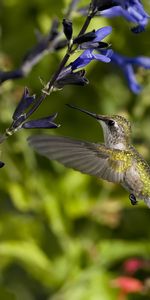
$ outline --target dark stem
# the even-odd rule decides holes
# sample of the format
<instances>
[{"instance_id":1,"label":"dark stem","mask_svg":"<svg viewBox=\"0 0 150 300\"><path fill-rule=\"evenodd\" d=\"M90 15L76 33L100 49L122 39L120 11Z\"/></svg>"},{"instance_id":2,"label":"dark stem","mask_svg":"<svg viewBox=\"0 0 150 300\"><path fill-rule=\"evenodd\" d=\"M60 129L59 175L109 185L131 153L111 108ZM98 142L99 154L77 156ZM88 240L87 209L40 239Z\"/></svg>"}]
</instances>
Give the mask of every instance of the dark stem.
<instances>
[{"instance_id":1,"label":"dark stem","mask_svg":"<svg viewBox=\"0 0 150 300\"><path fill-rule=\"evenodd\" d=\"M14 133L21 128L21 126L25 120L27 120L38 108L45 99L47 95L51 93L53 89L55 82L57 79L59 75L65 66L69 59L71 54L73 54L77 47L72 48L74 46L73 42L69 44L68 43L68 47L66 53L63 58L59 65L57 70L56 71L53 75L51 79L48 83L46 87L43 89L41 94L37 100L37 101L34 102L33 105L30 110L26 113L25 118L24 120L20 119L20 124L19 122L16 126L15 122L17 121L13 121L12 125L7 129L5 134L0 138L0 143L2 143L6 138ZM89 11L89 13L77 37L78 37L86 32L87 29L93 16L94 16L94 12L93 11ZM79 0L72 0L72 1L68 10L67 15L69 17L73 9Z\"/></svg>"},{"instance_id":2,"label":"dark stem","mask_svg":"<svg viewBox=\"0 0 150 300\"><path fill-rule=\"evenodd\" d=\"M68 60L70 56L70 54L68 51L63 58L57 70L56 71L53 75L51 79L48 83L48 87L46 87L45 92L46 93L50 94L49 93L51 92L51 88L52 88L56 80L64 67ZM44 90L43 91L44 93Z\"/></svg>"},{"instance_id":3,"label":"dark stem","mask_svg":"<svg viewBox=\"0 0 150 300\"><path fill-rule=\"evenodd\" d=\"M69 47L71 48L68 48L66 53L61 62L58 68L54 74L51 79L48 83L47 87L43 90L43 94L44 93L50 94L53 88L53 86L59 75L69 59L71 54L73 54L74 51L72 51L73 44ZM93 10L87 17L77 37L78 37L86 32L87 29L89 25L91 20L94 15Z\"/></svg>"},{"instance_id":4,"label":"dark stem","mask_svg":"<svg viewBox=\"0 0 150 300\"><path fill-rule=\"evenodd\" d=\"M62 70L65 66L70 57L70 56L73 52L72 50L73 44L69 47L68 47L67 51L61 62L58 67L58 68L54 74L53 75L51 79L48 83L47 85L43 90L41 96L38 100L33 106L31 110L27 113L27 118L34 113L44 100L45 100L46 96L52 92L54 84ZM78 38L82 33L83 35L86 31L89 25L91 20L94 15L93 11L91 12L90 12L85 21L78 35ZM72 2L73 4L73 1Z\"/></svg>"},{"instance_id":5,"label":"dark stem","mask_svg":"<svg viewBox=\"0 0 150 300\"><path fill-rule=\"evenodd\" d=\"M78 35L78 37L86 32L87 29L89 25L92 18L92 17L91 13L90 15L88 15L80 31Z\"/></svg>"},{"instance_id":6,"label":"dark stem","mask_svg":"<svg viewBox=\"0 0 150 300\"><path fill-rule=\"evenodd\" d=\"M13 71L0 71L0 84L1 84L6 81L10 79L16 79L20 78L24 76L23 71L21 69L17 69Z\"/></svg>"}]
</instances>

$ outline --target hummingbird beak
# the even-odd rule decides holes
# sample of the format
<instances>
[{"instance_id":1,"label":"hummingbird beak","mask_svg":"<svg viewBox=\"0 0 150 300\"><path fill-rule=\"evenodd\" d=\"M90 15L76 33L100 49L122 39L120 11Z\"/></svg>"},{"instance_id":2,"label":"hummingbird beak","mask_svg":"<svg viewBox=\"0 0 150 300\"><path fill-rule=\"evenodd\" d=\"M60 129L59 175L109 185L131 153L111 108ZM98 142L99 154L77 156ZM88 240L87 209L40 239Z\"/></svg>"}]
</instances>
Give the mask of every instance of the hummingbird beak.
<instances>
[{"instance_id":1,"label":"hummingbird beak","mask_svg":"<svg viewBox=\"0 0 150 300\"><path fill-rule=\"evenodd\" d=\"M100 121L105 121L103 122L107 121L107 118L104 116L96 114L80 108L71 104L66 104L68 107L78 110L96 119Z\"/></svg>"}]
</instances>

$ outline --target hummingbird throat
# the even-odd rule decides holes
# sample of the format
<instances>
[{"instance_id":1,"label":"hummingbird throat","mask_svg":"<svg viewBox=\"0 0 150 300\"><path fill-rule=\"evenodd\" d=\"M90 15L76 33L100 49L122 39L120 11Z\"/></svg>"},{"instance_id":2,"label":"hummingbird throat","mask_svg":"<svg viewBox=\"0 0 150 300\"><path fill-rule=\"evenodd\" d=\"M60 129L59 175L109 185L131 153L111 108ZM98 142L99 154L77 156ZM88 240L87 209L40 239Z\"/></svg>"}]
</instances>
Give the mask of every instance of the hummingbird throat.
<instances>
[{"instance_id":1,"label":"hummingbird throat","mask_svg":"<svg viewBox=\"0 0 150 300\"><path fill-rule=\"evenodd\" d=\"M119 131L117 134L117 131L112 133L110 131L106 123L105 122L100 120L101 121L99 121L103 129L104 138L105 146L109 148L122 150L126 150L127 148L127 142L124 136L120 135L119 136Z\"/></svg>"}]
</instances>

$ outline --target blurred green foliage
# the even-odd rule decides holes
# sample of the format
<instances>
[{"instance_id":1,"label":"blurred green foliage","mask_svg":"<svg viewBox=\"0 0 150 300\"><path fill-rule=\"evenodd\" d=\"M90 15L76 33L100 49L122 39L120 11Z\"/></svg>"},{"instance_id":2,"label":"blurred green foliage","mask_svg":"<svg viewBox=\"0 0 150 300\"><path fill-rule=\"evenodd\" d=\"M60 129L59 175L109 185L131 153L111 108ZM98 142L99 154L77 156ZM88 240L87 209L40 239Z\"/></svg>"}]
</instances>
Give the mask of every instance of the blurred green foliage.
<instances>
[{"instance_id":1,"label":"blurred green foliage","mask_svg":"<svg viewBox=\"0 0 150 300\"><path fill-rule=\"evenodd\" d=\"M0 295L0 299L7 300L110 300L118 299L118 291L111 286L112 279L122 274L120 267L125 258L137 256L150 259L150 212L143 202L136 207L132 207L129 202L127 192L117 185L96 179L65 168L59 164L48 160L35 154L28 146L26 140L27 136L35 131L22 130L6 142L2 147L1 159L7 164L0 172ZM144 157L150 162L150 137L149 133L150 123L150 71L139 70L137 74L139 80L144 86L142 93L138 96L133 95L128 89L127 85L120 71L109 64L93 63L87 67L87 73L90 83L87 87L67 87L47 98L35 115L42 116L59 111L57 121L63 126L49 134L64 135L92 141L102 141L102 130L95 121L68 108L63 104L72 102L89 110L105 114L124 114L131 120L133 129L133 142ZM6 0L1 0L0 7L1 26L0 31L1 52L0 63L0 69L9 70L18 67L23 56L35 42L34 29L38 28L44 33L48 32L51 19L57 15L61 21L66 6L69 1L48 1L36 0L32 1ZM32 93L40 94L41 86L39 75L47 81L56 68L64 53L64 49L57 53L48 55L34 68L27 78L7 82L0 87L0 123L1 133L10 125L11 116L20 98L24 86L28 86ZM113 32L109 39L114 49L125 55L145 55L150 56L150 25L145 32L134 36L129 29L130 25L120 18L112 20L96 18L90 23L90 29L97 28L109 24L113 25ZM75 14L73 18L74 32L79 30L84 18ZM148 294L133 296L128 299L149 299ZM147 269L147 273L139 274L143 282L150 274ZM145 0L145 8L150 14L150 4Z\"/></svg>"}]
</instances>

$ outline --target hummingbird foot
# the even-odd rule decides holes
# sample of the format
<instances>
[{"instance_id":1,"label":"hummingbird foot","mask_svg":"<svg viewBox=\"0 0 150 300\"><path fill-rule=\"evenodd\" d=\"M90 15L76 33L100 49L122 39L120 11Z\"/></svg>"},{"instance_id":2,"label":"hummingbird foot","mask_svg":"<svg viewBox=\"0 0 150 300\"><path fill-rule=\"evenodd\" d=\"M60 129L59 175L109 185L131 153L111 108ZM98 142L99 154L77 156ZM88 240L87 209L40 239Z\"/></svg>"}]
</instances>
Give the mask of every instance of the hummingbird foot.
<instances>
[{"instance_id":1,"label":"hummingbird foot","mask_svg":"<svg viewBox=\"0 0 150 300\"><path fill-rule=\"evenodd\" d=\"M135 194L130 194L129 197L130 200L132 205L135 205L139 202L135 199L137 198L133 195Z\"/></svg>"}]
</instances>

